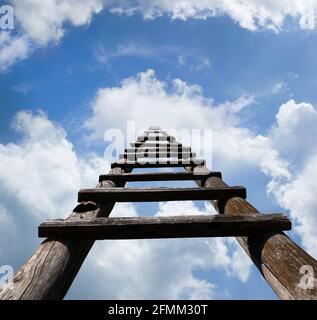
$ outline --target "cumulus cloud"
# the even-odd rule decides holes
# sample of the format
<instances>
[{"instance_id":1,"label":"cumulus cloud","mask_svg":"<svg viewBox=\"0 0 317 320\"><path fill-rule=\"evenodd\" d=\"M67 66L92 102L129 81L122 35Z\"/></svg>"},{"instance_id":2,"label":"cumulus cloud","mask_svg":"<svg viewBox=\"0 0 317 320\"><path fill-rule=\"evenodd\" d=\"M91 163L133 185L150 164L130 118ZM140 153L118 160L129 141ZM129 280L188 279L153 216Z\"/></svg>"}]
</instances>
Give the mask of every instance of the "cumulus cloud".
<instances>
[{"instance_id":1,"label":"cumulus cloud","mask_svg":"<svg viewBox=\"0 0 317 320\"><path fill-rule=\"evenodd\" d=\"M290 100L281 106L276 116L276 123L270 132L270 138L275 149L279 152L282 157L288 159L289 175L284 175L277 172L271 174L272 179L268 186L269 193L273 195L281 206L289 210L292 218L296 221L295 230L302 239L304 245L312 255L317 256L316 243L317 239L316 224L317 201L316 200L317 188L315 183L317 171L317 112L313 105L306 103L297 103L293 100Z\"/></svg>"},{"instance_id":2,"label":"cumulus cloud","mask_svg":"<svg viewBox=\"0 0 317 320\"><path fill-rule=\"evenodd\" d=\"M258 0L254 1L248 0L224 0L220 1L216 0L177 0L173 1L155 0L148 1L142 0L131 1L127 0L117 3L110 11L121 14L123 13L131 15L137 12L142 14L147 19L152 19L166 14L173 19L177 19L186 20L190 18L199 19L206 19L211 17L227 15L242 27L254 31L258 29L270 29L275 31L279 31L287 18L291 18L297 21L300 28L305 29L314 29L316 25L316 16L317 2L314 0L310 1L292 0L291 1L285 0L274 1Z\"/></svg>"},{"instance_id":3,"label":"cumulus cloud","mask_svg":"<svg viewBox=\"0 0 317 320\"><path fill-rule=\"evenodd\" d=\"M63 218L69 214L76 203L76 195L79 189L85 185L93 187L97 182L98 174L109 167L103 160L92 154L88 159L78 156L68 140L64 129L50 121L44 113L40 111L36 114L26 111L19 111L15 117L12 126L21 136L21 140L5 144L0 144L0 244L1 249L0 256L1 264L20 264L35 248L39 241L36 237L36 228L39 223L48 218Z\"/></svg>"},{"instance_id":4,"label":"cumulus cloud","mask_svg":"<svg viewBox=\"0 0 317 320\"><path fill-rule=\"evenodd\" d=\"M296 22L301 29L315 29L316 23L317 1L286 0L272 1L258 0L254 1L248 0L176 0L172 1L158 0L121 0L117 1L109 0L49 0L45 1L37 0L8 0L13 5L16 23L19 29L19 34L14 36L10 33L6 32L9 39L5 45L0 43L0 71L8 70L13 64L28 57L36 48L59 42L65 34L69 26L76 27L89 24L94 15L106 9L113 13L132 15L139 13L146 19L153 19L165 15L173 19L186 20L190 18L199 19L205 19L217 16L228 16L242 27L252 31L260 29L269 29L277 32L281 30L287 20L291 19ZM209 67L208 61L202 59L200 67Z\"/></svg>"},{"instance_id":5,"label":"cumulus cloud","mask_svg":"<svg viewBox=\"0 0 317 320\"><path fill-rule=\"evenodd\" d=\"M114 127L125 131L126 119L135 119L137 130L157 123L164 128L171 128L179 130L184 128L191 129L212 129L212 164L207 156L202 153L211 169L214 162L227 174L243 170L251 175L261 170L270 180L267 185L267 193L273 196L279 205L288 211L301 228L294 228L302 238L304 245L312 254L316 255L312 243L316 242L317 235L313 228L306 221L316 218L313 196L317 191L313 186L305 191L305 196L299 189L304 180L314 176L312 164L317 153L316 148L317 113L314 107L308 103L296 103L293 99L280 106L279 110L276 116L276 122L266 134L256 134L250 129L243 127L240 122L242 112L254 102L253 97L241 97L235 101L215 104L213 100L204 96L202 90L199 86L188 84L179 79L175 79L168 83L159 80L152 69L133 77L123 80L121 86L112 88L101 88L92 104L93 115L86 121L86 125L92 132L91 139L102 139L105 128ZM291 200L292 190L299 190L299 200ZM195 152L196 145L190 142ZM298 213L299 202L302 212Z\"/></svg>"},{"instance_id":6,"label":"cumulus cloud","mask_svg":"<svg viewBox=\"0 0 317 320\"><path fill-rule=\"evenodd\" d=\"M64 1L52 0L45 1L35 0L28 0L24 1L14 0L10 1L14 8L14 14L21 29L37 44L41 46L46 45L51 42L57 42L62 38L65 33L65 24L69 23L74 26L79 26L87 24L91 21L93 14L100 12L102 8L102 0L68 0Z\"/></svg>"},{"instance_id":7,"label":"cumulus cloud","mask_svg":"<svg viewBox=\"0 0 317 320\"><path fill-rule=\"evenodd\" d=\"M17 36L12 36L10 32L4 31L0 31L0 72L7 71L13 64L26 58L29 56L31 50L28 39L27 35Z\"/></svg>"},{"instance_id":8,"label":"cumulus cloud","mask_svg":"<svg viewBox=\"0 0 317 320\"><path fill-rule=\"evenodd\" d=\"M206 145L198 149L193 141L187 141L183 144L193 144L194 151L207 158L208 164L212 166L209 155L210 145L213 151L212 158L221 165L222 170L235 170L237 162L240 167L246 166L258 168L259 163L263 163L263 168L268 172L280 172L288 176L286 161L280 159L278 152L273 148L271 140L267 137L255 134L250 130L239 125L240 121L239 114L246 108L251 106L254 101L253 96L243 96L234 101L217 104L210 98L204 97L201 86L190 85L179 79L175 79L168 83L158 80L153 70L139 73L136 77L124 79L119 87L99 89L96 97L92 104L93 114L86 122L85 126L91 130L90 139L103 139L106 128L114 128L125 131L127 125L126 120L135 120L136 129L143 129L155 124L165 128L175 130L181 135L177 138L182 139L182 129L189 129L190 133L197 129L212 130L212 141L207 141Z\"/></svg>"},{"instance_id":9,"label":"cumulus cloud","mask_svg":"<svg viewBox=\"0 0 317 320\"><path fill-rule=\"evenodd\" d=\"M79 189L83 182L91 184L92 179L96 180L96 175L93 176L92 173L96 174L96 169L101 167L101 160L96 157L91 158L90 162L85 162L78 158L71 143L67 140L65 131L47 119L47 116L41 112L36 115L26 111L21 111L16 116L13 123L14 129L22 134L22 139L18 144L12 143L5 145L0 144L0 177L2 192L2 197L12 197L12 202L16 202L23 205L25 209L25 214L30 214L39 217L57 217L69 213L76 199L76 190ZM23 183L16 183L21 179L28 182L26 187Z\"/></svg>"},{"instance_id":10,"label":"cumulus cloud","mask_svg":"<svg viewBox=\"0 0 317 320\"><path fill-rule=\"evenodd\" d=\"M2 31L0 35L0 71L7 71L11 66L17 62L27 58L37 48L46 46L49 44L55 44L59 42L66 32L66 24L71 25L76 27L89 24L94 14L99 13L103 7L103 0L65 0L67 1L51 0L44 1L36 0L27 0L25 1L13 0L8 1L14 7L14 17L16 21L16 26L19 30L18 34L8 31Z\"/></svg>"},{"instance_id":11,"label":"cumulus cloud","mask_svg":"<svg viewBox=\"0 0 317 320\"><path fill-rule=\"evenodd\" d=\"M204 98L201 87L196 85L190 85L179 79L175 79L169 84L158 79L152 69L145 72L141 72L135 77L128 78L123 80L120 87L108 88L100 88L93 103L93 116L86 121L86 127L92 130L91 138L102 139L104 135L104 128L117 128L123 130L126 128L126 119L131 119L136 120L136 125L137 129L142 129L157 123L166 128L174 128L178 129L185 128L195 129L193 128L207 129L213 124L216 128L224 126L227 122L228 126L236 121L235 113L254 102L252 97L242 97L236 101L230 102L215 106L212 99ZM115 112L119 114L115 117L111 117Z\"/></svg>"}]
</instances>

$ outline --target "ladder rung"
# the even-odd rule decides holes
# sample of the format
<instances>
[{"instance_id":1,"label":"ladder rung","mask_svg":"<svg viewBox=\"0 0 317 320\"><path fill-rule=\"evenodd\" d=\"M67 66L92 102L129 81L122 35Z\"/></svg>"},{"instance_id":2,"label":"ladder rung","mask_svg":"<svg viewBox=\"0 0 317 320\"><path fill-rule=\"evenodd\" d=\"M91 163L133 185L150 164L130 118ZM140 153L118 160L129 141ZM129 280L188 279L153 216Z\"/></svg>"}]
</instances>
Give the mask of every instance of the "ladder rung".
<instances>
[{"instance_id":1,"label":"ladder rung","mask_svg":"<svg viewBox=\"0 0 317 320\"><path fill-rule=\"evenodd\" d=\"M152 147L159 148L164 147L164 148L168 147L173 148L178 147L182 147L182 144L180 143L169 143L151 142L136 142L134 143L130 143L131 147L137 147L137 148L142 146L143 147Z\"/></svg>"},{"instance_id":2,"label":"ladder rung","mask_svg":"<svg viewBox=\"0 0 317 320\"><path fill-rule=\"evenodd\" d=\"M111 164L111 168L116 168L116 167L125 169L146 168L164 168L169 167L167 168L178 167L190 167L201 166L205 165L205 161L200 159L191 160L187 159L178 159L176 160L168 160L163 162L162 160L158 161L151 162L147 161L147 162L138 161L136 162L122 161L115 162Z\"/></svg>"},{"instance_id":3,"label":"ladder rung","mask_svg":"<svg viewBox=\"0 0 317 320\"><path fill-rule=\"evenodd\" d=\"M155 133L153 134L167 134L167 132L162 130L146 130L145 133L145 135L151 134Z\"/></svg>"},{"instance_id":4,"label":"ladder rung","mask_svg":"<svg viewBox=\"0 0 317 320\"><path fill-rule=\"evenodd\" d=\"M192 216L144 217L101 218L73 220L75 219L57 220L49 220L41 224L38 229L39 237L48 237L99 240L112 239L142 239L165 238L204 237L220 237L257 235L267 232L277 232L291 229L291 222L286 216L279 214L261 214L256 215L196 215Z\"/></svg>"},{"instance_id":5,"label":"ladder rung","mask_svg":"<svg viewBox=\"0 0 317 320\"><path fill-rule=\"evenodd\" d=\"M80 190L78 194L78 202L84 202L91 201L96 203L115 202L141 202L164 201L202 200L215 200L226 199L234 197L240 197L244 199L246 198L246 188L239 186L234 187L201 188L166 188L162 187L158 188L125 188L87 189Z\"/></svg>"},{"instance_id":6,"label":"ladder rung","mask_svg":"<svg viewBox=\"0 0 317 320\"><path fill-rule=\"evenodd\" d=\"M215 177L222 178L221 172L213 171L206 174L196 174L192 172L168 172L146 173L132 173L116 174L112 174L100 175L99 179L100 183L102 181L108 180L116 182L122 182L145 181L167 181L200 180L206 180L211 177Z\"/></svg>"},{"instance_id":7,"label":"ladder rung","mask_svg":"<svg viewBox=\"0 0 317 320\"><path fill-rule=\"evenodd\" d=\"M125 153L129 153L138 152L142 153L149 152L191 152L191 148L189 147L184 147L178 146L180 147L161 147L157 148L153 147L147 148L142 147L138 148L129 148L124 150Z\"/></svg>"},{"instance_id":8,"label":"ladder rung","mask_svg":"<svg viewBox=\"0 0 317 320\"><path fill-rule=\"evenodd\" d=\"M182 158L186 158L195 157L197 153L187 152L139 152L139 151L135 153L125 153L120 155L118 159L128 159L133 160L141 158L162 158L160 159L167 158L171 158L175 157Z\"/></svg>"},{"instance_id":9,"label":"ladder rung","mask_svg":"<svg viewBox=\"0 0 317 320\"><path fill-rule=\"evenodd\" d=\"M164 142L162 141L174 142L176 140L175 137L169 136L141 136L137 138L138 143L139 142L152 141L157 141Z\"/></svg>"}]
</instances>

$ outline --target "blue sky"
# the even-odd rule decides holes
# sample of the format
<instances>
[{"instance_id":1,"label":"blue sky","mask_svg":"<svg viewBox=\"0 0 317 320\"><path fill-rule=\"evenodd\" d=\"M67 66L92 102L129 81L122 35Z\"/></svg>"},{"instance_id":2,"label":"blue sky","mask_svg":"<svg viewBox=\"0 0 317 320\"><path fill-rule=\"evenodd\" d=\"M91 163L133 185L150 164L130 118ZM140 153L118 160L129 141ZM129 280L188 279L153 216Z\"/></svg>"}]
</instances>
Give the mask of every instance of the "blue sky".
<instances>
[{"instance_id":1,"label":"blue sky","mask_svg":"<svg viewBox=\"0 0 317 320\"><path fill-rule=\"evenodd\" d=\"M0 265L12 265L15 270L32 252L38 243L36 226L46 218L65 217L74 206L78 188L96 185L98 174L109 170L109 160L102 157L107 144L103 140L104 131L111 128L124 129L128 120L135 120L137 128L155 124L169 128L210 128L214 131L212 168L222 171L226 182L247 186L249 201L264 212L286 212L293 221L295 227L289 235L316 258L316 188L313 184L317 161L316 137L317 113L316 72L317 68L315 16L317 5L315 1L300 8L295 0L289 7L281 0L273 7L261 1L251 2L255 10L241 4L244 14L224 3L218 7L211 1L202 1L201 7L195 7L190 0L170 6L159 1L120 1L114 6L111 1L64 1L65 7L57 1L26 3L11 0L15 13L15 30L0 32L0 222ZM274 294L233 240L172 240L141 242L97 242L66 298L187 298L244 299L276 299ZM197 203L129 205L116 206L115 215L139 215L172 214L174 209L207 213L212 209L197 201ZM127 263L131 268L121 280L116 269ZM304 195L297 203L292 196L297 193ZM19 176L26 175L27 185ZM43 190L49 180L49 190ZM54 9L57 16L49 14ZM200 255L209 255L200 260Z\"/></svg>"}]
</instances>

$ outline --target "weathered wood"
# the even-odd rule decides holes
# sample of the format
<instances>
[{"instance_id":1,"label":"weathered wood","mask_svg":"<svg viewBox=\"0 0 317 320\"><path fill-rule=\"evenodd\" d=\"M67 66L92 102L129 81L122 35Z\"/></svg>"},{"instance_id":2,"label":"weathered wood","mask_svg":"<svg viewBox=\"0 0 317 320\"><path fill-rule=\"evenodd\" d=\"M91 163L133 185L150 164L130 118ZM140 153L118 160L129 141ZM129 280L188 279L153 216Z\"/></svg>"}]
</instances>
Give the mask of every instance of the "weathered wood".
<instances>
[{"instance_id":1,"label":"weathered wood","mask_svg":"<svg viewBox=\"0 0 317 320\"><path fill-rule=\"evenodd\" d=\"M151 142L133 142L135 143L130 143L130 146L133 147L137 147L137 148L142 146L143 147L149 147L162 148L160 147L167 148L165 147L175 148L182 147L182 144L180 143L169 143Z\"/></svg>"},{"instance_id":2,"label":"weathered wood","mask_svg":"<svg viewBox=\"0 0 317 320\"><path fill-rule=\"evenodd\" d=\"M152 147L146 148L142 147L138 148L129 148L124 150L125 153L133 153L137 152L144 153L148 152L152 153L161 152L171 152L169 151L176 152L191 152L191 148L189 147L183 147L179 146L177 147L172 148L170 147L164 147L156 148Z\"/></svg>"},{"instance_id":3,"label":"weathered wood","mask_svg":"<svg viewBox=\"0 0 317 320\"><path fill-rule=\"evenodd\" d=\"M130 161L135 161L136 159L147 158L157 158L161 159L168 158L178 158L182 159L182 158L186 159L188 158L195 157L197 153L189 152L179 152L175 151L171 152L170 151L152 152L145 152L142 151L138 151L134 153L128 153L120 154L119 159L127 159Z\"/></svg>"},{"instance_id":4,"label":"weathered wood","mask_svg":"<svg viewBox=\"0 0 317 320\"><path fill-rule=\"evenodd\" d=\"M66 240L49 238L42 243L27 262L15 273L13 281L14 287L8 286L0 291L0 299L60 299L64 297L76 274L94 242L90 240ZM263 276L280 298L285 299L317 299L317 285L310 289L304 289L299 286L303 275L300 271L302 266L309 266L313 268L316 278L317 270L317 262L283 233L274 233L270 231L263 234L244 237L237 237L238 241L259 269ZM98 217L107 217L113 208L114 202L109 200L102 205L90 202L80 203L74 210L68 219L75 221L82 219L92 219ZM225 201L211 201L222 214L234 216L258 211L250 204L238 196ZM199 186L210 187L228 187L220 178L212 176L206 180L194 179ZM139 142L131 145L135 147L149 147L160 148L160 146L182 146L177 143L170 144ZM97 187L104 188L123 187L126 180L118 181L102 181ZM206 173L210 171L205 166L193 166L181 164L188 170L195 170L195 173ZM119 165L109 173L115 175L128 171L135 167L129 165L121 168ZM141 169L147 167L142 165Z\"/></svg>"},{"instance_id":5,"label":"weathered wood","mask_svg":"<svg viewBox=\"0 0 317 320\"><path fill-rule=\"evenodd\" d=\"M139 142L152 141L163 141L174 142L176 141L175 137L171 136L159 135L161 136L158 135L154 136L141 136L137 138L138 143Z\"/></svg>"},{"instance_id":6,"label":"weathered wood","mask_svg":"<svg viewBox=\"0 0 317 320\"><path fill-rule=\"evenodd\" d=\"M205 160L199 159L194 159L190 158L188 159L162 159L151 161L138 161L120 160L111 164L111 168L119 167L120 168L126 169L143 168L159 168L174 167L195 166L200 166L205 165Z\"/></svg>"},{"instance_id":7,"label":"weathered wood","mask_svg":"<svg viewBox=\"0 0 317 320\"><path fill-rule=\"evenodd\" d=\"M234 215L217 215L211 216L204 215L157 217L140 217L106 218L84 219L73 221L72 219L64 220L60 219L52 220L48 220L40 225L38 229L39 237L55 237L69 239L84 239L95 240L118 239L143 239L166 238L226 237L237 236L258 235L266 231L275 232L291 229L291 222L287 217L281 214L267 214L263 215Z\"/></svg>"},{"instance_id":8,"label":"weathered wood","mask_svg":"<svg viewBox=\"0 0 317 320\"><path fill-rule=\"evenodd\" d=\"M167 134L167 132L162 130L147 130L143 133L145 133L145 135L154 134Z\"/></svg>"},{"instance_id":9,"label":"weathered wood","mask_svg":"<svg viewBox=\"0 0 317 320\"><path fill-rule=\"evenodd\" d=\"M203 188L123 188L92 189L83 189L78 192L78 202L91 201L97 203L103 203L108 201L121 202L140 202L163 201L202 200L217 200L221 199L225 200L234 197L239 197L246 198L246 188L239 186L235 187Z\"/></svg>"},{"instance_id":10,"label":"weathered wood","mask_svg":"<svg viewBox=\"0 0 317 320\"><path fill-rule=\"evenodd\" d=\"M252 260L259 270L265 279L275 292L281 299L317 299L317 286L311 289L302 289L299 284L303 275L300 271L303 266L309 266L313 267L315 278L317 274L317 261L291 240L288 236L283 233L272 233L268 232L260 236L244 237L238 237L237 240L242 247ZM237 215L246 214L253 212L260 214L250 203L241 198L232 198L224 204L219 204L215 201L210 202L216 207L219 212L230 215ZM204 182L204 187L224 187L228 186L222 179L215 177L211 177ZM208 168L204 167L197 167L195 172L209 172ZM197 181L197 185L201 185L200 181Z\"/></svg>"},{"instance_id":11,"label":"weathered wood","mask_svg":"<svg viewBox=\"0 0 317 320\"><path fill-rule=\"evenodd\" d=\"M25 264L18 269L13 278L13 287L8 286L0 291L0 300L33 300L62 299L67 292L89 251L94 243L94 241L86 240L66 240L49 238L41 244ZM102 206L98 206L93 203L83 203L78 205L70 216L73 220L81 217L90 218L99 217L105 217L109 215L114 205L114 202L109 202ZM114 187L116 185L111 181L104 181L96 186L100 188ZM110 171L110 174L118 174L125 171L117 168Z\"/></svg>"},{"instance_id":12,"label":"weathered wood","mask_svg":"<svg viewBox=\"0 0 317 320\"><path fill-rule=\"evenodd\" d=\"M221 178L222 177L221 172L217 171L211 171L211 172L200 174L196 174L192 172L162 172L136 173L114 174L110 174L100 175L99 181L110 180L116 182L127 182L140 181L138 182L145 181L173 181L196 180L205 180L213 176Z\"/></svg>"}]
</instances>

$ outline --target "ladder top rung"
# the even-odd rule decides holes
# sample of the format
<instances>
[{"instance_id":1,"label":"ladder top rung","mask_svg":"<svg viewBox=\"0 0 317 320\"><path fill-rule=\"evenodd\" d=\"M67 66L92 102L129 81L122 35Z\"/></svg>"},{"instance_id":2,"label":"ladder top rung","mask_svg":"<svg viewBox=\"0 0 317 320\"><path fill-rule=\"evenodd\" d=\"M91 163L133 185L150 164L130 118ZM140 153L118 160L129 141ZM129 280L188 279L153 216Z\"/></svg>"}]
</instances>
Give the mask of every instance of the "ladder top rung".
<instances>
[{"instance_id":1,"label":"ladder top rung","mask_svg":"<svg viewBox=\"0 0 317 320\"><path fill-rule=\"evenodd\" d=\"M38 227L39 237L53 237L83 239L99 240L110 239L136 239L171 238L198 237L246 236L268 232L278 232L291 229L291 222L286 216L279 214L271 214L227 215L203 215L155 217L132 217L110 218L77 219L68 219L64 220L60 219L46 221Z\"/></svg>"},{"instance_id":2,"label":"ladder top rung","mask_svg":"<svg viewBox=\"0 0 317 320\"><path fill-rule=\"evenodd\" d=\"M144 133L145 135L150 134L156 133L161 134L168 134L166 130L148 130L144 131Z\"/></svg>"},{"instance_id":3,"label":"ladder top rung","mask_svg":"<svg viewBox=\"0 0 317 320\"><path fill-rule=\"evenodd\" d=\"M215 177L222 178L221 172L217 171L212 171L205 174L198 174L191 172L166 172L144 173L132 173L114 174L110 174L100 175L99 180L100 182L105 180L116 181L128 182L137 181L167 181L190 180L206 180L211 177Z\"/></svg>"},{"instance_id":4,"label":"ladder top rung","mask_svg":"<svg viewBox=\"0 0 317 320\"><path fill-rule=\"evenodd\" d=\"M149 187L151 188L111 188L83 189L78 192L78 202L85 202L90 201L98 203L103 203L108 201L115 202L139 202L162 201L205 200L215 200L228 199L234 197L240 197L244 199L246 198L246 189L241 186L236 186L232 187L202 188L167 188L163 187L157 188Z\"/></svg>"},{"instance_id":5,"label":"ladder top rung","mask_svg":"<svg viewBox=\"0 0 317 320\"><path fill-rule=\"evenodd\" d=\"M151 126L146 130L163 130L158 126Z\"/></svg>"}]
</instances>

